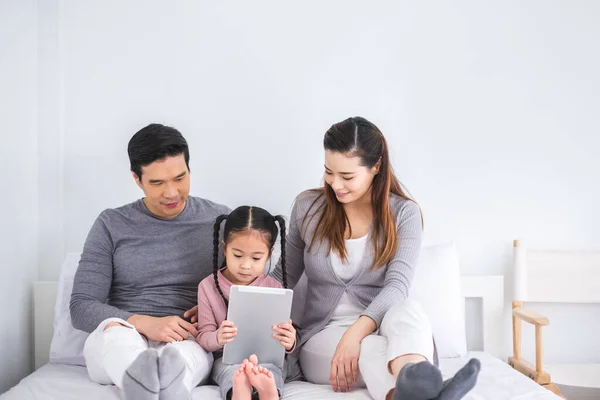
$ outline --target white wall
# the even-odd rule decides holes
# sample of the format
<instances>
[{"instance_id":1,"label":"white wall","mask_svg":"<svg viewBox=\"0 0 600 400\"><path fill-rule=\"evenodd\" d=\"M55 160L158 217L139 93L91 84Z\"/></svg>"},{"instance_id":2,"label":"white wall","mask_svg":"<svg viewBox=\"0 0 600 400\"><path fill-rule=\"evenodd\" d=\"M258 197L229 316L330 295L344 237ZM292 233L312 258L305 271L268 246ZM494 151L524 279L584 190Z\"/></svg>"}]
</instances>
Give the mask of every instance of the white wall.
<instances>
[{"instance_id":1,"label":"white wall","mask_svg":"<svg viewBox=\"0 0 600 400\"><path fill-rule=\"evenodd\" d=\"M38 257L40 265L39 277L41 281L56 280L56 266L61 264L64 258L66 245L64 238L64 200L65 196L64 181L63 103L62 90L64 77L61 39L61 0L38 0L38 72L38 102L37 106L38 128L38 188L40 200L38 204L39 222L39 252ZM55 268L46 268L51 265Z\"/></svg>"},{"instance_id":2,"label":"white wall","mask_svg":"<svg viewBox=\"0 0 600 400\"><path fill-rule=\"evenodd\" d=\"M32 369L32 290L32 284L37 278L37 203L38 199L37 180L36 80L36 22L36 1L0 1L0 118L2 125L0 136L0 179L2 190L0 197L0 208L3 212L0 228L0 306L0 394L16 383Z\"/></svg>"},{"instance_id":3,"label":"white wall","mask_svg":"<svg viewBox=\"0 0 600 400\"><path fill-rule=\"evenodd\" d=\"M49 251L52 262L41 264L40 277L56 280L62 250L79 251L94 219L102 209L127 203L141 196L128 171L126 145L133 132L150 122L162 122L179 128L191 144L192 193L234 206L244 203L260 204L273 212L287 213L294 196L303 189L319 185L322 172L322 135L331 124L349 116L362 115L377 123L389 140L397 173L423 207L428 241L455 239L465 274L509 274L512 239L519 238L534 246L600 248L599 177L600 122L596 116L600 105L600 57L598 51L600 4L594 1L460 2L436 4L413 2L306 1L293 4L275 1L195 2L63 0L55 16L59 24L44 26L52 35L40 45L56 48L49 60L57 83L44 91L57 110L43 116L51 128L39 137L54 149L47 154L40 152L40 175L55 176L58 187L45 188L55 205L40 207L40 214L53 217L40 222L41 252ZM600 324L583 317L598 314L600 307L558 306L542 308L551 314L553 325L547 329L547 359L600 360L600 336L586 333L600 331Z\"/></svg>"}]
</instances>

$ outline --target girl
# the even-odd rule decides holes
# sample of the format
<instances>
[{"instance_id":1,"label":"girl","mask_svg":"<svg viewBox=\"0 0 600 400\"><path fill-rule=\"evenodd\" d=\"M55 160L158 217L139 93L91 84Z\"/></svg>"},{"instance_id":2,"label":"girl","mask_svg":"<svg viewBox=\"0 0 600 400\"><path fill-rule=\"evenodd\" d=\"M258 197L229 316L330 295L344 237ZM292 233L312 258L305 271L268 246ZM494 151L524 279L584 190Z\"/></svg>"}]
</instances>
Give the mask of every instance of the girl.
<instances>
[{"instance_id":1,"label":"girl","mask_svg":"<svg viewBox=\"0 0 600 400\"><path fill-rule=\"evenodd\" d=\"M240 206L228 215L222 215L217 218L214 228L213 276L209 276L198 285L198 333L197 340L204 350L214 352L215 356L212 378L219 386L224 399L246 400L252 397L254 388L261 400L279 399L285 377L282 369L270 364L259 365L254 354L240 366L222 364L222 349L224 344L232 342L238 333L233 321L226 321L229 290L232 285L245 285L282 288L281 284L270 276L264 274L265 266L272 253L278 232L276 221L280 225L282 250L281 265L283 286L287 287L285 263L285 222L282 216L274 217L264 209L258 207ZM289 352L294 349L296 341L296 332L290 320L273 328L274 332L273 337ZM225 266L222 270L218 268L218 256L220 225L226 219L222 244L225 256Z\"/></svg>"},{"instance_id":2,"label":"girl","mask_svg":"<svg viewBox=\"0 0 600 400\"><path fill-rule=\"evenodd\" d=\"M374 399L388 399L419 400L439 398L450 400L458 399L473 387L479 368L478 360L472 361L451 381L444 385L439 369L433 363L437 362L430 324L420 305L407 299L421 244L422 218L418 205L405 194L392 169L386 141L379 129L366 119L357 116L333 125L325 134L325 181L323 187L300 193L293 206L286 248L290 286L294 287L304 273L308 281L303 320L298 322L300 339L296 351L288 358L289 380L303 375L310 382L331 385L335 391L348 391L355 387L365 385ZM283 263L279 263L272 275L280 280L284 277Z\"/></svg>"}]
</instances>

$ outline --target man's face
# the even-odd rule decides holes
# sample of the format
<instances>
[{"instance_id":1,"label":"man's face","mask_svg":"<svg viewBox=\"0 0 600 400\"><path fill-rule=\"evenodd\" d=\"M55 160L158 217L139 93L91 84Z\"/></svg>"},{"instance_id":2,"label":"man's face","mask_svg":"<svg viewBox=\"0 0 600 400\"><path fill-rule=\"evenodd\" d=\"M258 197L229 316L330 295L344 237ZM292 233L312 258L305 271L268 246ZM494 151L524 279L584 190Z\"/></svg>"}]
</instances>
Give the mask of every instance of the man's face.
<instances>
[{"instance_id":1,"label":"man's face","mask_svg":"<svg viewBox=\"0 0 600 400\"><path fill-rule=\"evenodd\" d=\"M167 219L171 219L176 217L184 210L189 193L190 185L189 171L186 165L184 155L182 154L155 161L147 166L142 167L142 173L141 182L135 173L132 173L137 184L143 191L145 195L144 203L151 213L160 218Z\"/></svg>"}]
</instances>

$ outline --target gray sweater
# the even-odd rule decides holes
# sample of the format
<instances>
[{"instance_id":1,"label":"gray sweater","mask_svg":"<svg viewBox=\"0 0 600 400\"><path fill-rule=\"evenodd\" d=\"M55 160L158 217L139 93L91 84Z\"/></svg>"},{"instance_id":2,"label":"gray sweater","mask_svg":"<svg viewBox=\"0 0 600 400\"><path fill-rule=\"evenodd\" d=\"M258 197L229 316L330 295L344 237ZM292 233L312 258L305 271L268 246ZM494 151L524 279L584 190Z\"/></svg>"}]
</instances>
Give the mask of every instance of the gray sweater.
<instances>
[{"instance_id":1,"label":"gray sweater","mask_svg":"<svg viewBox=\"0 0 600 400\"><path fill-rule=\"evenodd\" d=\"M354 298L366 308L363 314L373 319L378 327L388 309L397 302L407 298L421 246L422 228L421 213L416 203L392 194L390 200L390 207L395 218L399 237L398 249L392 260L385 266L374 271L368 271L374 261L372 244L367 247L359 272L350 282L345 283L336 275L330 262L327 243L316 243L309 254L308 248L315 233L318 216L310 218L324 198L318 200L310 211L309 208L319 194L314 192L306 191L298 196L292 209L286 243L286 261L289 287L293 288L304 272L307 277L307 292L304 311L299 332L300 339L298 348L326 326L344 291ZM278 280L283 280L280 261L271 274ZM308 224L303 226L303 219L309 212Z\"/></svg>"},{"instance_id":2,"label":"gray sweater","mask_svg":"<svg viewBox=\"0 0 600 400\"><path fill-rule=\"evenodd\" d=\"M212 273L213 257L213 226L217 216L230 211L228 207L203 199L189 196L183 212L172 220L159 219L149 212L141 199L119 208L105 210L98 216L87 237L76 274L70 304L70 309L73 327L90 333L104 320L111 317L126 319L135 314L158 316L181 315L196 304L198 283Z\"/></svg>"}]
</instances>

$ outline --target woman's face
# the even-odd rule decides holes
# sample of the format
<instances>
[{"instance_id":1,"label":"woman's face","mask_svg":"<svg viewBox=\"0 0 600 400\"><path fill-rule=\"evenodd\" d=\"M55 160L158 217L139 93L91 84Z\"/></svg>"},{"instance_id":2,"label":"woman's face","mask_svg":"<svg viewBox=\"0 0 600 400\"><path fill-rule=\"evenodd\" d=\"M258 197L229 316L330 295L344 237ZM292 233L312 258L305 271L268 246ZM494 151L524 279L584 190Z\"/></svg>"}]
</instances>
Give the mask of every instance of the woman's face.
<instances>
[{"instance_id":1,"label":"woman's face","mask_svg":"<svg viewBox=\"0 0 600 400\"><path fill-rule=\"evenodd\" d=\"M341 152L325 151L325 182L332 187L338 201L344 204L349 204L361 200L368 200L370 195L370 191L373 180L379 169L379 163L371 168L360 165L360 158L356 156L350 156Z\"/></svg>"}]
</instances>

